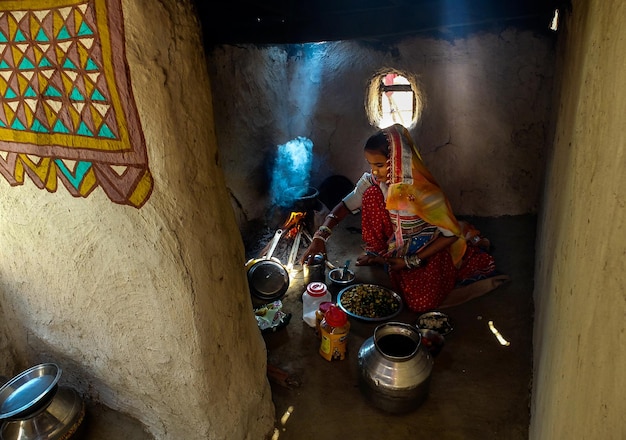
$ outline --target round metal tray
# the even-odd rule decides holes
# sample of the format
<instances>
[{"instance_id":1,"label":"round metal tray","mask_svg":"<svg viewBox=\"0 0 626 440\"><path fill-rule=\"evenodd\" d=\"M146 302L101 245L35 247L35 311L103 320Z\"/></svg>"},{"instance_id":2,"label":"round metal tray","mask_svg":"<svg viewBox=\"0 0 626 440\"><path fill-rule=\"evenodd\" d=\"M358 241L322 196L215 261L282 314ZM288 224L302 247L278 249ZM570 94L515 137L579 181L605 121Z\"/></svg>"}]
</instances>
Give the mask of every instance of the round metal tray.
<instances>
[{"instance_id":1,"label":"round metal tray","mask_svg":"<svg viewBox=\"0 0 626 440\"><path fill-rule=\"evenodd\" d=\"M19 374L0 387L0 420L5 419L16 419L29 414L37 409L39 405L45 403L48 397L53 394L61 375L61 368L53 363L44 363L30 368Z\"/></svg>"},{"instance_id":2,"label":"round metal tray","mask_svg":"<svg viewBox=\"0 0 626 440\"><path fill-rule=\"evenodd\" d=\"M394 291L383 286L372 284L356 284L345 288L340 291L337 296L337 304L347 315L364 321L377 322L388 320L398 315L403 310L403 303L401 297ZM383 291L385 295L389 295L397 302L398 306L396 311L386 316L375 317L371 317L359 315L349 310L342 302L342 297L347 294L357 291L364 288L374 288Z\"/></svg>"}]
</instances>

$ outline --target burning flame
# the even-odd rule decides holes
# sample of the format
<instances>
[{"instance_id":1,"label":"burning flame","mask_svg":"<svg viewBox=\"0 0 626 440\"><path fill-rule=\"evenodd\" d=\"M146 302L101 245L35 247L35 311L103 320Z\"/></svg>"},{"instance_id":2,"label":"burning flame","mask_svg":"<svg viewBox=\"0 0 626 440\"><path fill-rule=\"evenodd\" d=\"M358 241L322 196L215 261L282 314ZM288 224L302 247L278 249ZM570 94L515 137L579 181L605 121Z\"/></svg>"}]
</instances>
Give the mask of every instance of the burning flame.
<instances>
[{"instance_id":1,"label":"burning flame","mask_svg":"<svg viewBox=\"0 0 626 440\"><path fill-rule=\"evenodd\" d=\"M305 212L291 212L289 217L287 219L282 225L282 229L289 229L295 226L298 226L300 223L304 218L306 214Z\"/></svg>"}]
</instances>

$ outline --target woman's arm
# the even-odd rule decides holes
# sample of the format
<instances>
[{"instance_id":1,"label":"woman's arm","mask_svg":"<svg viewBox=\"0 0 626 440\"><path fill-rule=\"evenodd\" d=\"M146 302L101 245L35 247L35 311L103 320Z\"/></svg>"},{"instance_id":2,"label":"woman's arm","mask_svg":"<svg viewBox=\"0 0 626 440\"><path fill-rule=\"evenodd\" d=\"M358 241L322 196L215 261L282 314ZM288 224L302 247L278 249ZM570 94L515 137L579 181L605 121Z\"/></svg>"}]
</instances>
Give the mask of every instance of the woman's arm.
<instances>
[{"instance_id":1,"label":"woman's arm","mask_svg":"<svg viewBox=\"0 0 626 440\"><path fill-rule=\"evenodd\" d=\"M456 241L459 238L455 236L448 237L440 235L429 244L421 249L417 254L420 260L422 260L422 265L426 264L428 258L434 255L440 251L446 248ZM388 264L391 270L399 270L408 269L404 258L400 257L386 257L371 255L361 255L357 261L357 265Z\"/></svg>"},{"instance_id":2,"label":"woman's arm","mask_svg":"<svg viewBox=\"0 0 626 440\"><path fill-rule=\"evenodd\" d=\"M453 236L447 237L440 234L436 239L429 244L423 248L417 253L418 257L422 260L426 260L440 251L446 248L456 241L459 237Z\"/></svg>"},{"instance_id":3,"label":"woman's arm","mask_svg":"<svg viewBox=\"0 0 626 440\"><path fill-rule=\"evenodd\" d=\"M326 243L332 233L332 229L344 219L347 215L351 213L349 209L345 206L343 202L339 202L325 218L323 223L319 226L318 230L314 233L312 242L305 251L300 260L301 264L305 264L310 255L314 255L319 253L326 254Z\"/></svg>"},{"instance_id":4,"label":"woman's arm","mask_svg":"<svg viewBox=\"0 0 626 440\"><path fill-rule=\"evenodd\" d=\"M421 261L421 266L427 264L427 259L448 247L458 239L458 237L454 236L447 237L440 234L436 239L429 244L418 251L416 255ZM397 270L408 269L405 259L400 257L390 258L388 260L395 260L387 262L390 266L390 270Z\"/></svg>"}]
</instances>

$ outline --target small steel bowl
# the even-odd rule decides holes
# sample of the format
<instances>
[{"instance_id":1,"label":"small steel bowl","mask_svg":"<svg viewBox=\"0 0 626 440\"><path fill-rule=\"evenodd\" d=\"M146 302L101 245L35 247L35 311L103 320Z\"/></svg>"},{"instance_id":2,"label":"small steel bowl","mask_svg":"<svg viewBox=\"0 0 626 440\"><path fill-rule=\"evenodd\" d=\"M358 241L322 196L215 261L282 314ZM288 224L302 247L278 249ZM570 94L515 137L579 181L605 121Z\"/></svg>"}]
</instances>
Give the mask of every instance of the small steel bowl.
<instances>
[{"instance_id":1,"label":"small steel bowl","mask_svg":"<svg viewBox=\"0 0 626 440\"><path fill-rule=\"evenodd\" d=\"M419 316L415 324L418 328L423 329L427 329L436 331L444 336L448 335L454 329L453 324L449 316L441 312L437 311L432 311L423 314Z\"/></svg>"},{"instance_id":2,"label":"small steel bowl","mask_svg":"<svg viewBox=\"0 0 626 440\"><path fill-rule=\"evenodd\" d=\"M328 276L330 280L333 284L344 286L350 284L354 282L356 278L355 274L351 269L336 268L329 271Z\"/></svg>"}]
</instances>

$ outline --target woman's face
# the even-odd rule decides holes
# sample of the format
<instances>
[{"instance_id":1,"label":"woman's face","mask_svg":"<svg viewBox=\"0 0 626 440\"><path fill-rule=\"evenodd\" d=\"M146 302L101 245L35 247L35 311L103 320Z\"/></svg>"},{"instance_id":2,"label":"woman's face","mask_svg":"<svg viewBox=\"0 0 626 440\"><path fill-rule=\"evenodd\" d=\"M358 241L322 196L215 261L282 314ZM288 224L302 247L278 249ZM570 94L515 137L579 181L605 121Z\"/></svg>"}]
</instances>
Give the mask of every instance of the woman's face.
<instances>
[{"instance_id":1,"label":"woman's face","mask_svg":"<svg viewBox=\"0 0 626 440\"><path fill-rule=\"evenodd\" d=\"M367 149L364 153L366 160L370 166L372 174L378 182L386 182L388 179L387 175L388 173L388 167L387 158L384 154L377 152L367 151Z\"/></svg>"}]
</instances>

